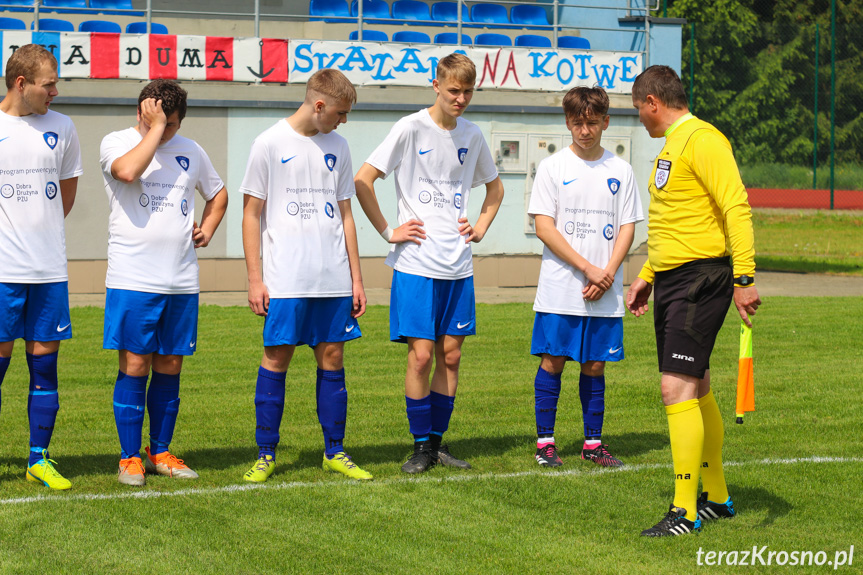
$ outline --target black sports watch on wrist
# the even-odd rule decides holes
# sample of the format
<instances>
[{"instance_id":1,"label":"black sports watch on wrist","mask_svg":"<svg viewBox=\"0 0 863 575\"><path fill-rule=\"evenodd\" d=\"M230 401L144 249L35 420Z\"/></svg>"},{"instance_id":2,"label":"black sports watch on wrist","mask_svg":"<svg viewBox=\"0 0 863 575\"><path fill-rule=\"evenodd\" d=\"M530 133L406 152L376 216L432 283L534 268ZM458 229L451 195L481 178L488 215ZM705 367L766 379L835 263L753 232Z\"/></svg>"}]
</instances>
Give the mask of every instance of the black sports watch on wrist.
<instances>
[{"instance_id":1,"label":"black sports watch on wrist","mask_svg":"<svg viewBox=\"0 0 863 575\"><path fill-rule=\"evenodd\" d=\"M746 275L742 275L734 278L734 282L735 286L743 287L747 287L755 283L754 277Z\"/></svg>"}]
</instances>

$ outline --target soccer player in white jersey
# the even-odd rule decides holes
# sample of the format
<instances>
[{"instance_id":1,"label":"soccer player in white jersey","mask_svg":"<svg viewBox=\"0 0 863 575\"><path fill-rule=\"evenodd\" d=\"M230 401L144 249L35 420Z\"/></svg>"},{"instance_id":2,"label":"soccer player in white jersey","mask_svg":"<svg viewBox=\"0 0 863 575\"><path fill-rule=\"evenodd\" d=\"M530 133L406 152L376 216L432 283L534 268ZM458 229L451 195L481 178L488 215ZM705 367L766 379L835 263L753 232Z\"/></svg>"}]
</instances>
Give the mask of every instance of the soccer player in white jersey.
<instances>
[{"instance_id":1,"label":"soccer player in white jersey","mask_svg":"<svg viewBox=\"0 0 863 575\"><path fill-rule=\"evenodd\" d=\"M15 339L24 338L30 378L28 409L30 432L30 451L26 478L54 489L70 489L71 483L56 470L48 452L58 410L57 360L60 341L72 338L68 296L68 282L64 222L75 201L78 177L83 173L76 129L68 117L50 110L49 106L57 94L57 62L50 52L38 45L30 44L17 49L7 60L5 78L7 93L0 105L0 385L9 365Z\"/></svg>"},{"instance_id":2,"label":"soccer player in white jersey","mask_svg":"<svg viewBox=\"0 0 863 575\"><path fill-rule=\"evenodd\" d=\"M136 126L107 135L101 143L101 166L110 208L107 285L103 347L119 350L119 370L112 400L121 448L118 482L136 486L145 485L145 471L176 478L196 479L198 475L169 451L179 408L180 374L184 357L196 351L199 287L196 249L208 246L227 208L227 192L205 151L195 142L177 134L186 113L186 91L171 80L156 80L147 85L139 95ZM145 406L150 419L150 441L143 466L140 453ZM206 201L200 224L196 223L194 205L196 189Z\"/></svg>"},{"instance_id":3,"label":"soccer player in white jersey","mask_svg":"<svg viewBox=\"0 0 863 575\"><path fill-rule=\"evenodd\" d=\"M602 147L601 138L609 123L609 98L602 88L575 87L562 100L566 124L572 135L572 144L539 163L527 212L534 218L537 237L545 243L534 309L536 313L530 352L542 358L535 380L535 410L538 439L535 459L542 466L556 467L562 465L555 443L554 432L562 374L567 360L580 362L579 386L585 438L580 457L602 466L616 467L623 463L611 454L601 440L605 406L605 363L620 361L624 358L622 318L624 311L621 265L633 241L635 223L643 219L639 193L630 165Z\"/></svg>"},{"instance_id":4,"label":"soccer player in white jersey","mask_svg":"<svg viewBox=\"0 0 863 575\"><path fill-rule=\"evenodd\" d=\"M298 110L259 135L252 147L241 189L244 195L243 240L249 283L249 304L254 313L265 318L263 334L264 351L255 384L256 440L259 450L259 458L243 479L262 483L273 473L285 400L286 373L297 345L307 345L313 349L317 364L316 389L317 414L324 436L323 470L362 480L370 480L373 476L357 466L343 448L347 413L347 395L343 359L345 342L362 336L357 320L365 312L366 302L361 273L355 223L351 211L351 198L354 194L352 163L346 139L333 132L345 121L356 99L356 89L342 73L332 68L316 72L307 82L305 98Z\"/></svg>"},{"instance_id":5,"label":"soccer player in white jersey","mask_svg":"<svg viewBox=\"0 0 863 575\"><path fill-rule=\"evenodd\" d=\"M433 86L437 95L433 106L400 119L355 176L358 200L372 224L392 246L386 261L393 269L390 315L390 339L408 344L408 362L405 380L405 391L409 429L414 438L414 452L401 469L408 473L422 473L437 463L468 469L471 465L453 456L441 442L452 415L458 381L461 347L466 336L476 334L472 259L470 243L482 241L502 202L504 190L490 152L479 128L461 117L472 98L476 75L474 63L464 55L452 54L439 61ZM390 229L375 197L374 182L394 172L398 204L398 227ZM466 216L470 189L485 184L486 194L478 220L472 226Z\"/></svg>"}]
</instances>

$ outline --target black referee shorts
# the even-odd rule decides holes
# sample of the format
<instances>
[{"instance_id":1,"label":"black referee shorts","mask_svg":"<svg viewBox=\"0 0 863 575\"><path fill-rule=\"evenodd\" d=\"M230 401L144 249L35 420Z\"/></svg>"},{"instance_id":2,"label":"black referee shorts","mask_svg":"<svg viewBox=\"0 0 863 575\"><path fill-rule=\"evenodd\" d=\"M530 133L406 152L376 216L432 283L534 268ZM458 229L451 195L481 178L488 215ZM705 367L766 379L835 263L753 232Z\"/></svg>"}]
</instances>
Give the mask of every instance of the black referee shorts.
<instances>
[{"instance_id":1,"label":"black referee shorts","mask_svg":"<svg viewBox=\"0 0 863 575\"><path fill-rule=\"evenodd\" d=\"M654 316L660 372L674 372L702 378L709 367L709 360L717 335L723 324L733 297L733 274L729 257L692 261L671 270L656 273L654 284Z\"/></svg>"}]
</instances>

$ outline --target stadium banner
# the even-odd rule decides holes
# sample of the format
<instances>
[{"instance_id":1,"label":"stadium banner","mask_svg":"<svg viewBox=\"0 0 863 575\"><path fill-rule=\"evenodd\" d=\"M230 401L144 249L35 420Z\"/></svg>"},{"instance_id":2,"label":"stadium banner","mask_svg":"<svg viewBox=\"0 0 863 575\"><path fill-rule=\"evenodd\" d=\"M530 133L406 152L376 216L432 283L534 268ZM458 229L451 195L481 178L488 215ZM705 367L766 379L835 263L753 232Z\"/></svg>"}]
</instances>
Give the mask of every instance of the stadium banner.
<instances>
[{"instance_id":1,"label":"stadium banner","mask_svg":"<svg viewBox=\"0 0 863 575\"><path fill-rule=\"evenodd\" d=\"M437 61L455 51L465 54L473 60L477 68L477 88L497 88L514 90L561 91L577 85L598 85L613 93L629 94L636 76L642 71L642 59L639 53L533 48L463 47L430 45L359 42L342 42L292 39L290 45L291 68L289 78L291 83L303 83L318 69L329 67L339 69L356 85L380 85L429 86L434 78Z\"/></svg>"},{"instance_id":2,"label":"stadium banner","mask_svg":"<svg viewBox=\"0 0 863 575\"><path fill-rule=\"evenodd\" d=\"M477 88L543 91L562 91L576 85L598 85L613 93L629 94L635 77L642 71L642 57L637 53L534 48L462 47L450 46L304 40L273 39L172 35L0 31L0 46L3 71L9 57L18 47L30 43L42 44L58 59L58 70L60 78L129 79L143 80L161 78L202 81L304 83L318 69L330 67L341 70L355 85L392 85L426 87L433 81L438 60L454 51L466 54L477 64Z\"/></svg>"}]
</instances>

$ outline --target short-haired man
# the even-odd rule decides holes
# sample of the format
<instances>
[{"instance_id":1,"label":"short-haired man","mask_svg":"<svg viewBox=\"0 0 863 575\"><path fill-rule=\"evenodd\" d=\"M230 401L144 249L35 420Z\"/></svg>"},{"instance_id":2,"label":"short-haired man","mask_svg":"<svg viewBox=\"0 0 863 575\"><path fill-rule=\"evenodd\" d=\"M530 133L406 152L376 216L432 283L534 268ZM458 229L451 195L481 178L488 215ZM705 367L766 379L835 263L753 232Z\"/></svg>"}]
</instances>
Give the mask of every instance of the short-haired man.
<instances>
[{"instance_id":1,"label":"short-haired man","mask_svg":"<svg viewBox=\"0 0 863 575\"><path fill-rule=\"evenodd\" d=\"M5 77L7 93L0 105L0 385L9 365L15 339L24 338L30 378L28 409L30 432L30 451L26 478L54 489L69 489L72 483L60 475L49 456L48 449L59 408L58 395L57 361L60 342L72 337L68 295L68 282L64 222L74 203L78 177L83 173L77 132L70 118L48 109L57 94L57 62L50 52L38 45L28 44L15 51L7 61Z\"/></svg>"},{"instance_id":2,"label":"short-haired man","mask_svg":"<svg viewBox=\"0 0 863 575\"><path fill-rule=\"evenodd\" d=\"M447 445L441 445L442 435L448 428L457 389L462 344L466 336L476 334L471 242L482 241L503 200L504 190L490 152L479 127L461 118L473 95L476 73L472 60L461 54L452 54L439 61L433 86L437 96L432 106L400 119L356 174L357 198L373 226L393 246L385 263L393 267L390 314L390 339L408 344L408 365L404 384L410 433L414 436L414 452L401 469L408 473L422 473L437 463L467 469L471 465L451 455ZM374 181L395 172L399 227L391 230L375 197ZM470 189L485 184L486 195L478 221L472 226L466 217Z\"/></svg>"},{"instance_id":3,"label":"short-haired man","mask_svg":"<svg viewBox=\"0 0 863 575\"><path fill-rule=\"evenodd\" d=\"M250 482L264 482L273 473L285 400L286 373L297 345L307 345L313 349L317 364L316 385L317 413L324 437L323 470L343 474L352 479L369 480L373 477L354 463L343 447L347 414L347 394L343 359L345 342L362 336L357 320L365 311L366 299L362 281L355 225L351 210L351 198L355 193L352 177L352 161L346 140L334 132L346 119L356 99L356 91L348 79L336 69L322 69L307 81L305 100L296 112L260 134L253 144L241 188L244 198L242 233L249 283L249 305L256 314L264 317L264 352L258 372L255 396L258 460L243 478ZM260 260L263 246L263 273Z\"/></svg>"},{"instance_id":4,"label":"short-haired man","mask_svg":"<svg viewBox=\"0 0 863 575\"><path fill-rule=\"evenodd\" d=\"M154 80L139 93L136 126L107 135L101 143L101 166L110 208L107 285L103 347L119 351L119 369L112 402L121 446L118 482L135 486L145 485L145 471L176 478L193 479L199 476L169 450L178 414L180 374L184 357L196 351L199 290L198 264L195 249L208 246L227 208L227 192L205 151L193 140L177 135L186 113L187 92L171 80ZM150 441L143 466L140 454L145 406L150 418ZM195 219L194 199L196 189L206 202L199 226Z\"/></svg>"},{"instance_id":5,"label":"short-haired man","mask_svg":"<svg viewBox=\"0 0 863 575\"><path fill-rule=\"evenodd\" d=\"M700 530L702 520L733 516L735 512L724 477L721 457L724 429L719 409L710 387L709 358L732 299L747 326L761 302L754 284L754 239L749 202L728 139L713 126L690 114L683 85L674 70L666 66L651 66L637 77L633 86L632 99L640 120L652 138L667 138L649 180L650 203L649 212L648 260L627 294L627 308L638 317L647 311L650 292L654 289L654 316L662 395L668 420L675 481L675 496L668 512L659 523L641 533L645 536L674 536ZM699 474L703 483L703 492L697 501Z\"/></svg>"},{"instance_id":6,"label":"short-haired man","mask_svg":"<svg viewBox=\"0 0 863 575\"><path fill-rule=\"evenodd\" d=\"M535 413L538 438L535 458L541 466L556 467L562 465L555 443L554 432L562 373L568 360L580 362L579 386L585 439L580 458L605 467L618 467L623 463L611 454L601 440L605 408L605 362L623 360L623 282L621 265L633 241L635 224L643 219L639 191L630 165L602 147L601 138L609 123L609 98L602 88L574 87L565 95L563 102L566 125L572 136L572 144L542 161L537 169L528 212L534 218L537 237L545 243L534 309L536 313L530 353L542 357L535 379Z\"/></svg>"}]
</instances>

